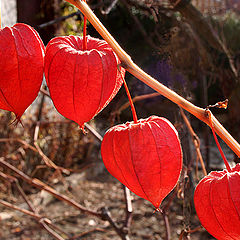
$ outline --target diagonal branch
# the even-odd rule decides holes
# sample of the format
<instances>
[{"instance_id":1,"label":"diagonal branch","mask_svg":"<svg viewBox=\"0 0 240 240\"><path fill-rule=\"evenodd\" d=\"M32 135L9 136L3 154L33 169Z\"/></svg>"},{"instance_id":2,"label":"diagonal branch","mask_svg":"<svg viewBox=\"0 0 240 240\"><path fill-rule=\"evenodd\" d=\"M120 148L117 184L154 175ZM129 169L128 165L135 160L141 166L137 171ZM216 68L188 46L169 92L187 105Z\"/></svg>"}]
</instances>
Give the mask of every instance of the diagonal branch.
<instances>
[{"instance_id":1,"label":"diagonal branch","mask_svg":"<svg viewBox=\"0 0 240 240\"><path fill-rule=\"evenodd\" d=\"M201 166L204 174L206 177L207 173L203 159L201 154L200 147L200 140L199 138L194 131L187 117L183 111L181 107L180 109L180 113L190 133L192 138L192 140L194 144L197 155L197 157L200 161ZM196 163L196 168L198 167Z\"/></svg>"},{"instance_id":2,"label":"diagonal branch","mask_svg":"<svg viewBox=\"0 0 240 240\"><path fill-rule=\"evenodd\" d=\"M98 213L87 209L78 203L66 196L57 192L57 191L49 186L38 179L35 178L33 179L4 160L5 159L1 157L0 160L0 165L4 166L4 167L9 169L19 176L22 179L26 182L37 188L45 191L51 194L57 198L58 199L65 202L79 210L88 214L101 218L101 214Z\"/></svg>"},{"instance_id":3,"label":"diagonal branch","mask_svg":"<svg viewBox=\"0 0 240 240\"><path fill-rule=\"evenodd\" d=\"M131 60L131 58L120 46L107 30L96 16L85 2L81 0L65 0L74 5L86 16L89 21L95 28L98 32L109 44L113 49L120 59L122 63L123 67L133 75L140 80L170 100L189 112L199 119L205 123L210 126L209 120L205 113L205 109L196 106L179 95L175 92L168 88L146 73ZM223 141L240 157L240 145L220 123L213 115L212 121L216 132Z\"/></svg>"},{"instance_id":4,"label":"diagonal branch","mask_svg":"<svg viewBox=\"0 0 240 240\"><path fill-rule=\"evenodd\" d=\"M32 217L36 219L48 232L50 234L56 239L59 240L65 240L61 236L50 228L47 223L51 223L52 222L48 219L42 218L42 216L38 214L25 209L20 208L17 206L15 206L15 205L0 199L0 204L1 204L6 207L19 211Z\"/></svg>"},{"instance_id":5,"label":"diagonal branch","mask_svg":"<svg viewBox=\"0 0 240 240\"><path fill-rule=\"evenodd\" d=\"M99 218L104 221L108 221L122 240L130 240L129 235L128 237L128 232L126 232L124 227L118 226L118 224L113 220L109 211L105 208L100 209L100 213L99 211L93 211L86 208L81 205L65 195L58 192L57 191L38 179L35 178L33 179L7 162L5 161L3 157L1 157L0 160L0 165L12 171L17 175L23 180L28 183L37 188L45 191L49 193L61 201L62 201L72 206L78 210L86 214L88 214ZM11 204L7 206L23 212L33 217L34 217L38 216L40 219L40 215L24 209L14 208L14 206L10 206ZM5 204L6 207L8 203L0 201L0 204ZM130 219L128 218L126 219L129 221L129 225L130 223ZM130 212L130 207L129 210Z\"/></svg>"}]
</instances>

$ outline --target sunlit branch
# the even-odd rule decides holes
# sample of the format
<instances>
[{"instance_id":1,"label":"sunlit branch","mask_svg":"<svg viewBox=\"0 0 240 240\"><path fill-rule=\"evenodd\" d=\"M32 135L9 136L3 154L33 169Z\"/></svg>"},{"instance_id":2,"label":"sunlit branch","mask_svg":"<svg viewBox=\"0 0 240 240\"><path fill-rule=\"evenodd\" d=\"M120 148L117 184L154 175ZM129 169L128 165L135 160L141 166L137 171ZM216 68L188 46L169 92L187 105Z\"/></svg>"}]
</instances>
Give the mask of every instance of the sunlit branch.
<instances>
[{"instance_id":1,"label":"sunlit branch","mask_svg":"<svg viewBox=\"0 0 240 240\"><path fill-rule=\"evenodd\" d=\"M86 16L88 20L94 27L98 32L109 44L113 49L120 59L124 68L137 78L170 100L189 112L199 119L205 123L210 126L209 120L205 113L205 109L196 106L179 95L175 92L171 90L146 73L131 60L131 58L121 47L111 35L92 11L86 3L82 0L65 0L74 5ZM218 121L213 115L212 122L216 132L223 141L240 157L240 145L230 134Z\"/></svg>"}]
</instances>

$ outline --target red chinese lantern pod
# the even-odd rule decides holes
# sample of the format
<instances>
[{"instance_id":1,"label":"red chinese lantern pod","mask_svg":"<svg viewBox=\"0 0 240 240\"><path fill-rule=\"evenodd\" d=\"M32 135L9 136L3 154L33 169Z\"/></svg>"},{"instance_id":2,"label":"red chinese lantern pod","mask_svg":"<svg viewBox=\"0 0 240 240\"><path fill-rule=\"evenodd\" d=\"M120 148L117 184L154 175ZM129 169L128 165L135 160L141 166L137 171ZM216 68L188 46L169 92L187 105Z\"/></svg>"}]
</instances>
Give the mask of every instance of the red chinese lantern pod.
<instances>
[{"instance_id":1,"label":"red chinese lantern pod","mask_svg":"<svg viewBox=\"0 0 240 240\"><path fill-rule=\"evenodd\" d=\"M101 152L103 161L108 171L116 178L133 192L137 195L149 201L158 209L162 201L170 192L175 186L179 178L182 167L182 154L181 147L177 132L173 125L165 118L154 116L148 118L139 120L138 123L130 122L112 127L106 133L103 139L101 147Z\"/></svg>"},{"instance_id":2,"label":"red chinese lantern pod","mask_svg":"<svg viewBox=\"0 0 240 240\"><path fill-rule=\"evenodd\" d=\"M51 97L56 108L60 114L76 122L81 126L86 122L90 120L104 108L114 97L120 88L123 82L120 72L124 77L125 69L121 68L119 73L117 65L121 62L106 41L86 36L87 44L87 50L83 51L83 38L76 36L64 36L62 37L56 37L49 42L46 49L45 66L45 74Z\"/></svg>"},{"instance_id":3,"label":"red chinese lantern pod","mask_svg":"<svg viewBox=\"0 0 240 240\"><path fill-rule=\"evenodd\" d=\"M31 27L22 23L18 23L11 27L6 27L0 30L0 108L6 110L14 112L18 121L26 109L34 100L37 96L40 89L43 77L45 47L37 32Z\"/></svg>"},{"instance_id":4,"label":"red chinese lantern pod","mask_svg":"<svg viewBox=\"0 0 240 240\"><path fill-rule=\"evenodd\" d=\"M201 180L197 186L194 194L194 198L195 208L199 219L203 227L214 237L219 240L240 240L240 164L237 164L229 173L227 170L219 171L214 171L209 174Z\"/></svg>"}]
</instances>

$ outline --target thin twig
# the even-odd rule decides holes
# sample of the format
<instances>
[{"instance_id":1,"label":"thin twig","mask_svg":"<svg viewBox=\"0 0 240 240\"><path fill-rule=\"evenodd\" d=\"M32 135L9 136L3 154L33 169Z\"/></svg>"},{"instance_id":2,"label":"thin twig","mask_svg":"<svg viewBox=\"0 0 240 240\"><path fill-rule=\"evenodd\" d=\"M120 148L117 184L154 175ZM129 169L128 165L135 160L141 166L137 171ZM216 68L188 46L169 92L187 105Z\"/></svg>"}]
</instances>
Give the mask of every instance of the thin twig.
<instances>
[{"instance_id":1,"label":"thin twig","mask_svg":"<svg viewBox=\"0 0 240 240\"><path fill-rule=\"evenodd\" d=\"M50 159L45 155L40 147L39 148L38 141L38 137L40 125L40 121L38 121L35 127L34 136L34 145L36 148L39 154L42 158L47 166L56 170L57 171L64 172L62 173L69 174L69 170L62 167L58 166Z\"/></svg>"},{"instance_id":2,"label":"thin twig","mask_svg":"<svg viewBox=\"0 0 240 240\"><path fill-rule=\"evenodd\" d=\"M118 2L118 0L113 0L111 4L108 6L106 10L101 10L101 13L105 15L109 14L111 11L115 6Z\"/></svg>"},{"instance_id":3,"label":"thin twig","mask_svg":"<svg viewBox=\"0 0 240 240\"><path fill-rule=\"evenodd\" d=\"M199 138L194 131L190 123L183 110L181 109L183 108L180 108L180 112L183 119L191 135L192 139L192 140L194 144L198 159L200 160L200 162L203 172L206 177L207 173L203 159L201 154L200 147L200 140Z\"/></svg>"},{"instance_id":4,"label":"thin twig","mask_svg":"<svg viewBox=\"0 0 240 240\"><path fill-rule=\"evenodd\" d=\"M97 129L95 129L87 123L85 123L84 126L85 127L89 130L94 137L99 141L102 142L103 138L96 130Z\"/></svg>"},{"instance_id":5,"label":"thin twig","mask_svg":"<svg viewBox=\"0 0 240 240\"><path fill-rule=\"evenodd\" d=\"M29 144L25 141L21 139L17 138L2 138L1 137L0 142L18 142L22 144L25 148L28 148L37 153L42 157L44 161L47 166L55 169L55 170L59 169L63 172L67 174L69 174L70 169L66 169L62 167L60 167L55 164L43 153L41 149L35 141L34 143L35 147Z\"/></svg>"},{"instance_id":6,"label":"thin twig","mask_svg":"<svg viewBox=\"0 0 240 240\"><path fill-rule=\"evenodd\" d=\"M45 230L50 233L53 237L59 240L64 240L64 238L63 238L57 233L52 229L45 223L44 219L40 219L40 221L39 221Z\"/></svg>"},{"instance_id":7,"label":"thin twig","mask_svg":"<svg viewBox=\"0 0 240 240\"><path fill-rule=\"evenodd\" d=\"M161 213L162 213L163 218L166 231L166 233L165 240L170 240L171 238L171 233L169 221L167 211L166 213L165 209L162 209Z\"/></svg>"},{"instance_id":8,"label":"thin twig","mask_svg":"<svg viewBox=\"0 0 240 240\"><path fill-rule=\"evenodd\" d=\"M85 127L92 133L94 137L101 142L103 138L96 130L97 129L95 129L87 123L84 123L84 127ZM43 94L51 99L51 97L47 91L43 88L40 89L40 90L42 94ZM54 123L70 123L74 121L69 120L65 120L63 121L51 122ZM48 121L47 123L49 123ZM44 122L43 124L45 124ZM42 125L42 122L41 123Z\"/></svg>"},{"instance_id":9,"label":"thin twig","mask_svg":"<svg viewBox=\"0 0 240 240\"><path fill-rule=\"evenodd\" d=\"M29 144L25 141L21 139L17 138L0 138L0 142L18 142L22 144L25 148L28 148L35 152L38 152L38 150L33 146Z\"/></svg>"},{"instance_id":10,"label":"thin twig","mask_svg":"<svg viewBox=\"0 0 240 240\"><path fill-rule=\"evenodd\" d=\"M42 24L37 26L39 27L37 28L41 29L46 27L57 23L60 22L67 20L68 18L72 18L72 17L80 15L81 13L82 12L78 11L74 13L72 13L66 16L62 16L58 18Z\"/></svg>"},{"instance_id":11,"label":"thin twig","mask_svg":"<svg viewBox=\"0 0 240 240\"><path fill-rule=\"evenodd\" d=\"M6 207L16 210L28 215L37 219L38 220L42 219L41 218L41 216L30 211L25 209L20 208L12 204L0 199L0 204L4 205Z\"/></svg>"},{"instance_id":12,"label":"thin twig","mask_svg":"<svg viewBox=\"0 0 240 240\"><path fill-rule=\"evenodd\" d=\"M186 232L190 233L194 233L202 229L204 227L201 226L199 226L195 228L191 230L191 229Z\"/></svg>"},{"instance_id":13,"label":"thin twig","mask_svg":"<svg viewBox=\"0 0 240 240\"><path fill-rule=\"evenodd\" d=\"M122 239L123 240L130 240L129 236L127 234L124 230L123 228L117 226L117 225L113 220L110 213L106 208L102 208L100 212L93 211L86 208L81 205L68 197L62 194L61 194L54 189L49 186L38 179L35 178L33 179L28 176L7 162L5 161L3 157L1 157L0 160L0 165L1 165L9 169L19 176L20 178L39 189L43 190L49 193L61 201L63 201L84 213L95 216L101 219L101 220L108 221L117 233ZM34 214L30 212L31 215L34 216Z\"/></svg>"},{"instance_id":14,"label":"thin twig","mask_svg":"<svg viewBox=\"0 0 240 240\"><path fill-rule=\"evenodd\" d=\"M43 216L36 214L32 212L25 209L20 208L13 204L12 204L0 199L0 204L1 204L6 207L19 211L36 219L49 233L50 234L58 240L64 240L64 238L63 238L58 234L46 225L45 221L47 220L41 217Z\"/></svg>"},{"instance_id":15,"label":"thin twig","mask_svg":"<svg viewBox=\"0 0 240 240\"><path fill-rule=\"evenodd\" d=\"M189 234L194 233L202 229L202 226L199 226L195 228L191 230L191 229L186 230L188 229L183 229L180 234L179 237L179 239L177 240L190 239L188 238Z\"/></svg>"},{"instance_id":16,"label":"thin twig","mask_svg":"<svg viewBox=\"0 0 240 240\"><path fill-rule=\"evenodd\" d=\"M131 225L133 209L132 204L131 193L129 189L125 186L123 185L124 194L125 202L126 207L125 208L126 215L124 223L124 226L123 227L127 230L125 231L129 232L130 226Z\"/></svg>"},{"instance_id":17,"label":"thin twig","mask_svg":"<svg viewBox=\"0 0 240 240\"><path fill-rule=\"evenodd\" d=\"M93 229L92 229L86 232L84 232L80 234L75 235L75 236L70 238L69 240L72 240L81 239L81 238L86 236L87 235L97 231L100 232L105 232L106 230L102 228L95 228Z\"/></svg>"},{"instance_id":18,"label":"thin twig","mask_svg":"<svg viewBox=\"0 0 240 240\"><path fill-rule=\"evenodd\" d=\"M51 222L50 220L39 215L36 209L33 205L28 199L25 193L19 183L18 179L14 177L1 172L0 170L0 177L4 178L4 179L9 181L10 179L10 182L14 182L16 186L18 191L23 198L26 203L31 211L35 214L34 216L43 227L53 236L57 239L60 239L56 236L59 236L54 230L49 228L48 226L47 230L43 224L44 223L43 221L39 221L39 219L45 219L43 220L53 228L60 232L64 233L67 237L68 236L67 234ZM23 213L27 214L30 212L25 212ZM14 208L15 210L19 210L20 209ZM24 212L24 209L23 210Z\"/></svg>"},{"instance_id":19,"label":"thin twig","mask_svg":"<svg viewBox=\"0 0 240 240\"><path fill-rule=\"evenodd\" d=\"M136 96L133 98L132 99L133 103L147 99L156 97L161 95L161 94L156 92L154 93L146 94L138 96ZM121 106L118 110L113 113L113 115L116 114L121 114L121 112L128 108L130 105L129 101L127 102Z\"/></svg>"},{"instance_id":20,"label":"thin twig","mask_svg":"<svg viewBox=\"0 0 240 240\"><path fill-rule=\"evenodd\" d=\"M101 213L104 220L108 221L117 233L121 238L123 240L130 240L130 239L127 232L123 231L123 229L116 224L113 220L111 216L111 214L107 208L105 207L103 207L99 210L101 210Z\"/></svg>"},{"instance_id":21,"label":"thin twig","mask_svg":"<svg viewBox=\"0 0 240 240\"><path fill-rule=\"evenodd\" d=\"M5 159L1 157L0 160L0 164L5 167L9 169L19 176L20 178L39 189L43 190L51 194L57 198L58 199L65 202L79 210L85 213L101 218L101 214L97 212L89 210L84 207L78 203L64 195L57 192L57 191L41 181L35 178L33 179L28 176L21 171L16 168L4 160Z\"/></svg>"}]
</instances>

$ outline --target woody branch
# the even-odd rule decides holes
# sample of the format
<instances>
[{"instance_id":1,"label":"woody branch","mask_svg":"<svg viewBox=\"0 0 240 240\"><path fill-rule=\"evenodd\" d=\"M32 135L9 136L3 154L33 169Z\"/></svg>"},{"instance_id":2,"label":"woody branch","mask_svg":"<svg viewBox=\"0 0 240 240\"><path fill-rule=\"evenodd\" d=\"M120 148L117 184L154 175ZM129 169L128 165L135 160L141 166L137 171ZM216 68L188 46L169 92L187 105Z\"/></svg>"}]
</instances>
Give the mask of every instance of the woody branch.
<instances>
[{"instance_id":1,"label":"woody branch","mask_svg":"<svg viewBox=\"0 0 240 240\"><path fill-rule=\"evenodd\" d=\"M138 66L133 62L131 58L121 47L107 30L85 2L82 0L65 0L75 6L86 16L88 20L94 27L98 32L108 43L113 49L120 59L124 68L133 75L140 80L176 104L189 112L200 120L204 122L210 126L210 122L208 117L204 109L196 106L162 84L152 77L146 73ZM220 123L213 115L212 122L216 132L223 141L235 152L238 157L240 157L240 145Z\"/></svg>"}]
</instances>

